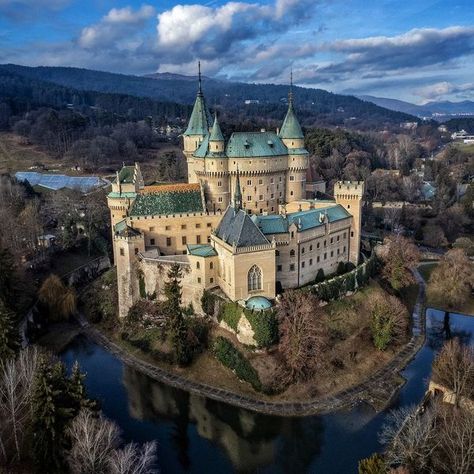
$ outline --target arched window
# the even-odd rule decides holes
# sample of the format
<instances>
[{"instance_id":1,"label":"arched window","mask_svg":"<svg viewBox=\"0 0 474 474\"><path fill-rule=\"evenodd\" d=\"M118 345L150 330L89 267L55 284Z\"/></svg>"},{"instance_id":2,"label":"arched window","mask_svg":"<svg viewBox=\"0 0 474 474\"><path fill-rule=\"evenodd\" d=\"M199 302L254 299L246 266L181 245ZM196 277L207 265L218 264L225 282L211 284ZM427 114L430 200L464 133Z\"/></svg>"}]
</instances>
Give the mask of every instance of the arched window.
<instances>
[{"instance_id":1,"label":"arched window","mask_svg":"<svg viewBox=\"0 0 474 474\"><path fill-rule=\"evenodd\" d=\"M261 269L256 265L253 265L250 269L248 273L248 291L261 290L262 288L262 273Z\"/></svg>"},{"instance_id":2,"label":"arched window","mask_svg":"<svg viewBox=\"0 0 474 474\"><path fill-rule=\"evenodd\" d=\"M290 252L290 257L294 257L295 255L295 251L293 248Z\"/></svg>"}]
</instances>

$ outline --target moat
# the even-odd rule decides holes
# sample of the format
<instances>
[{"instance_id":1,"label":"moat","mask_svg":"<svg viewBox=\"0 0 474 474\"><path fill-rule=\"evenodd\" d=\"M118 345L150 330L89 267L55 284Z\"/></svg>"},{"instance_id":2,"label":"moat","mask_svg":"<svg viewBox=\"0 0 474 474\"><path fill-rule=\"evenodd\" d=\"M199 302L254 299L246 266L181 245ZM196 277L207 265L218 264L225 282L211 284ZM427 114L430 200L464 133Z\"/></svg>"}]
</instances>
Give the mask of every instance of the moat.
<instances>
[{"instance_id":1,"label":"moat","mask_svg":"<svg viewBox=\"0 0 474 474\"><path fill-rule=\"evenodd\" d=\"M369 406L361 403L353 409L320 416L290 418L262 415L207 399L161 384L125 365L117 358L83 336L77 337L61 356L70 367L76 359L87 374L86 384L90 396L100 400L105 415L118 423L126 441L142 442L152 440L158 441L158 461L161 472L214 472L305 472L342 474L357 472L357 461L380 449L378 434L390 409L418 403L424 395L430 374L432 358L447 337L460 337L465 343L474 344L474 318L461 315L428 309L426 313L426 343L402 373L407 380L387 410L377 413Z\"/></svg>"}]
</instances>

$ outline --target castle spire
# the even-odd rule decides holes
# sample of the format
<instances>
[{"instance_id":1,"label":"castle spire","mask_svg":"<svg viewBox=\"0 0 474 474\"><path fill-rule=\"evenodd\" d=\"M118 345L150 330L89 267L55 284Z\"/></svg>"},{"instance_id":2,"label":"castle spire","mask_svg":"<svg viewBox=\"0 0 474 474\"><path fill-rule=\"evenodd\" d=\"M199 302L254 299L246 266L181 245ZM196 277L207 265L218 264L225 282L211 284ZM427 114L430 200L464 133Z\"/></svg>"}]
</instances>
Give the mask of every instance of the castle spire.
<instances>
[{"instance_id":1,"label":"castle spire","mask_svg":"<svg viewBox=\"0 0 474 474\"><path fill-rule=\"evenodd\" d=\"M212 119L208 110L202 90L202 82L200 60L198 63L198 92L187 128L183 136L200 136L201 138L209 134L209 130L212 123Z\"/></svg>"},{"instance_id":2,"label":"castle spire","mask_svg":"<svg viewBox=\"0 0 474 474\"><path fill-rule=\"evenodd\" d=\"M236 182L233 201L233 206L235 211L241 210L242 206L242 196L240 184L239 172L238 165L237 167L236 178Z\"/></svg>"},{"instance_id":3,"label":"castle spire","mask_svg":"<svg viewBox=\"0 0 474 474\"><path fill-rule=\"evenodd\" d=\"M283 139L303 139L304 137L301 127L295 113L293 105L293 73L291 69L290 78L290 86L288 98L288 109L282 126L279 133L279 137Z\"/></svg>"},{"instance_id":4,"label":"castle spire","mask_svg":"<svg viewBox=\"0 0 474 474\"><path fill-rule=\"evenodd\" d=\"M201 69L201 64L199 59L198 64L198 94L202 95L202 86Z\"/></svg>"}]
</instances>

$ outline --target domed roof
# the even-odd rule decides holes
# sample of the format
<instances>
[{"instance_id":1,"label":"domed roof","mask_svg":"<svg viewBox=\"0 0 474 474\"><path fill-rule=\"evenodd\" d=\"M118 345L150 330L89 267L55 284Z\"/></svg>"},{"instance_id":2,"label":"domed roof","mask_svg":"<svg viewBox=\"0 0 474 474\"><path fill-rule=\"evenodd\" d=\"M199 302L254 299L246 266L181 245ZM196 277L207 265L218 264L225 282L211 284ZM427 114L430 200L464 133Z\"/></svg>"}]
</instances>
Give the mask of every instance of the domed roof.
<instances>
[{"instance_id":1,"label":"domed roof","mask_svg":"<svg viewBox=\"0 0 474 474\"><path fill-rule=\"evenodd\" d=\"M246 308L257 311L263 311L267 309L271 308L272 305L270 301L266 298L262 296L254 296L249 298L246 302Z\"/></svg>"}]
</instances>

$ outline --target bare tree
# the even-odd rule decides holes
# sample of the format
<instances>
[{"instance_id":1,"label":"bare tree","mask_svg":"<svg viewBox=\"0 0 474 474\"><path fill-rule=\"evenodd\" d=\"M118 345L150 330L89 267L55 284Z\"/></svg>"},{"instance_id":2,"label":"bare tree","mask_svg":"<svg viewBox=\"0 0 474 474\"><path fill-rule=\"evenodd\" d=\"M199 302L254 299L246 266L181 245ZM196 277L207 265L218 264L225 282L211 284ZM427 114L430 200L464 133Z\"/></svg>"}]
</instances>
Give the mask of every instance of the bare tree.
<instances>
[{"instance_id":1,"label":"bare tree","mask_svg":"<svg viewBox=\"0 0 474 474\"><path fill-rule=\"evenodd\" d=\"M120 441L120 434L119 429L116 424L106 419L102 416L95 414L88 410L81 410L72 423L67 433L71 441L72 446L68 457L68 461L70 469L73 474L104 473L108 473L108 465L110 456L119 445Z\"/></svg>"},{"instance_id":2,"label":"bare tree","mask_svg":"<svg viewBox=\"0 0 474 474\"><path fill-rule=\"evenodd\" d=\"M469 474L474 472L474 412L467 410L452 409L450 406L439 407L438 416L439 435L442 441L438 450L435 454L433 463L437 472L449 474L453 473L458 474Z\"/></svg>"},{"instance_id":3,"label":"bare tree","mask_svg":"<svg viewBox=\"0 0 474 474\"><path fill-rule=\"evenodd\" d=\"M388 417L380 435L381 442L386 445L386 460L389 465L402 465L407 467L414 472L424 472L428 469L432 455L438 447L440 442L437 436L437 431L435 425L436 409L428 409L422 416L418 416L416 407L412 406L392 411Z\"/></svg>"},{"instance_id":4,"label":"bare tree","mask_svg":"<svg viewBox=\"0 0 474 474\"><path fill-rule=\"evenodd\" d=\"M459 248L450 250L445 254L437 268L432 273L429 281L428 294L430 298L437 302L448 305L448 307L458 307L463 304L470 296L471 292L474 288L474 266L467 256L464 250Z\"/></svg>"},{"instance_id":5,"label":"bare tree","mask_svg":"<svg viewBox=\"0 0 474 474\"><path fill-rule=\"evenodd\" d=\"M30 423L32 414L30 405L32 393L33 381L39 357L37 349L33 347L22 350L16 360L9 360L0 367L0 450L4 461L21 460L24 449L24 444L26 429Z\"/></svg>"},{"instance_id":6,"label":"bare tree","mask_svg":"<svg viewBox=\"0 0 474 474\"><path fill-rule=\"evenodd\" d=\"M156 472L154 468L156 461L156 443L152 442L149 442L144 444L141 448L136 443L130 443L120 450L115 450L112 454L109 460L109 474L150 474Z\"/></svg>"},{"instance_id":7,"label":"bare tree","mask_svg":"<svg viewBox=\"0 0 474 474\"><path fill-rule=\"evenodd\" d=\"M312 375L318 366L322 365L321 354L328 342L328 334L323 315L316 297L310 294L299 291L289 291L284 294L278 310L280 333L279 350L284 360L286 381L291 382L304 379Z\"/></svg>"},{"instance_id":8,"label":"bare tree","mask_svg":"<svg viewBox=\"0 0 474 474\"><path fill-rule=\"evenodd\" d=\"M455 405L459 406L461 396L472 396L474 392L474 348L461 344L457 338L456 338L445 343L445 344L437 356L433 364L432 378L436 382L452 391L455 398Z\"/></svg>"},{"instance_id":9,"label":"bare tree","mask_svg":"<svg viewBox=\"0 0 474 474\"><path fill-rule=\"evenodd\" d=\"M418 265L420 257L417 247L407 238L398 235L386 238L382 247L378 249L378 254L384 263L383 273L384 277L388 280L393 288L397 290L409 285L413 280L410 270Z\"/></svg>"}]
</instances>

